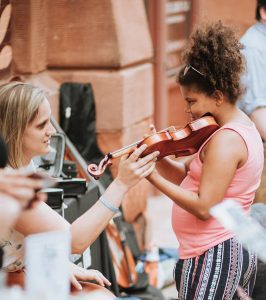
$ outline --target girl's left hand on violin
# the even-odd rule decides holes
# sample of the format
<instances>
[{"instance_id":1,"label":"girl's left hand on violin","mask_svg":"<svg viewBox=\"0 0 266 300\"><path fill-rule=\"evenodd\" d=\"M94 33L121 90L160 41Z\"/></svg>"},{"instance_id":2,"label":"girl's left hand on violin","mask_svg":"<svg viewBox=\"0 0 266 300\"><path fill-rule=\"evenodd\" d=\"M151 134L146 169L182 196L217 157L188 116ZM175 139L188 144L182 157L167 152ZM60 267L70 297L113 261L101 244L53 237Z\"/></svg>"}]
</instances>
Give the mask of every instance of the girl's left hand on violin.
<instances>
[{"instance_id":1,"label":"girl's left hand on violin","mask_svg":"<svg viewBox=\"0 0 266 300\"><path fill-rule=\"evenodd\" d=\"M97 270L92 270L94 269L89 270L82 268L78 266L73 263L70 263L71 278L71 282L76 289L81 290L82 288L81 284L77 281L92 281L92 280L96 281L99 285L104 286L106 285L110 287L111 283L102 273Z\"/></svg>"},{"instance_id":2,"label":"girl's left hand on violin","mask_svg":"<svg viewBox=\"0 0 266 300\"><path fill-rule=\"evenodd\" d=\"M153 171L155 167L155 163L159 154L160 154L158 150L142 158L139 157L147 147L145 144L135 150L132 154L128 156L127 154L121 157L118 173L116 180L120 182L120 183L128 188L128 189L138 183L142 179L150 175Z\"/></svg>"},{"instance_id":3,"label":"girl's left hand on violin","mask_svg":"<svg viewBox=\"0 0 266 300\"><path fill-rule=\"evenodd\" d=\"M156 129L154 124L150 124L149 127L149 132L145 134L144 133L143 139L147 138L153 134L156 134Z\"/></svg>"}]
</instances>

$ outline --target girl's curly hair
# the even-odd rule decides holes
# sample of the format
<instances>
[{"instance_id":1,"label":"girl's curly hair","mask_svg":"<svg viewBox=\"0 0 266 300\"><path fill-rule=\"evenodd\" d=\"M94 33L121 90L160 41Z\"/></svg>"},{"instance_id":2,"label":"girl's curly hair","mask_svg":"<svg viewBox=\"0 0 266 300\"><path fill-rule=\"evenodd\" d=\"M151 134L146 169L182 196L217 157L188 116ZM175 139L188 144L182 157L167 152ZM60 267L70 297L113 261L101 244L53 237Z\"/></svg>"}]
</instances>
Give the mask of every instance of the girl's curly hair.
<instances>
[{"instance_id":1,"label":"girl's curly hair","mask_svg":"<svg viewBox=\"0 0 266 300\"><path fill-rule=\"evenodd\" d=\"M185 67L181 68L176 81L183 86L192 86L199 91L211 96L217 89L226 95L231 103L235 103L244 91L240 81L241 76L245 68L244 59L241 53L242 45L239 41L234 32L230 27L223 25L221 21L205 25L195 30L192 34L189 45L183 53L182 58ZM195 71L196 68L199 72Z\"/></svg>"}]
</instances>

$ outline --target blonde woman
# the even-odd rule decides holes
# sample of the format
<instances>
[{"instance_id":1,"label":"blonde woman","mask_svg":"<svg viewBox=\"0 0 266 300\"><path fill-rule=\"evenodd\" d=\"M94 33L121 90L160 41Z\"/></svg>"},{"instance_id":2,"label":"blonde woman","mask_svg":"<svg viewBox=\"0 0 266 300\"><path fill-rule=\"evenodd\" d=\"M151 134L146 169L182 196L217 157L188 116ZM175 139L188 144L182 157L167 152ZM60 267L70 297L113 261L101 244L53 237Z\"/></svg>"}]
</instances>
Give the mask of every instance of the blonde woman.
<instances>
[{"instance_id":1,"label":"blonde woman","mask_svg":"<svg viewBox=\"0 0 266 300\"><path fill-rule=\"evenodd\" d=\"M3 266L10 271L16 271L24 267L23 259L23 240L25 236L36 233L57 230L70 230L72 237L72 253L82 253L98 236L106 226L117 210L128 190L153 171L155 164L155 160L159 153L155 152L143 158L138 158L147 146L143 145L129 156L122 157L119 167L118 175L93 207L81 216L74 222L71 225L64 219L43 202L33 209L24 212L18 220L14 231L12 231L9 238L14 246L21 243L22 247L17 250L8 244L5 249L8 260ZM0 133L8 147L8 164L11 168L15 169L23 167L34 171L33 157L47 154L50 150L50 138L56 132L50 121L51 113L51 109L44 91L29 84L18 82L12 82L0 86ZM105 284L110 285L109 281L99 271L82 269L72 264L72 282L78 289L82 289L77 279L86 280L94 279L103 286Z\"/></svg>"}]
</instances>

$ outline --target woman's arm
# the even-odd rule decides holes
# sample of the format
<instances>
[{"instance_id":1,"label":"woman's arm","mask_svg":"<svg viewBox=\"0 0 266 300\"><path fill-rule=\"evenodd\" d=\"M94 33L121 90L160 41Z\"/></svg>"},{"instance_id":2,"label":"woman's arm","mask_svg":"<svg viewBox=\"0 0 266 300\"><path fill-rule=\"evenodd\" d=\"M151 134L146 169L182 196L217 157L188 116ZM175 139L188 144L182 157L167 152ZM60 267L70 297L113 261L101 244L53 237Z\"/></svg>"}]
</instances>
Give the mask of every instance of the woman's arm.
<instances>
[{"instance_id":1,"label":"woman's arm","mask_svg":"<svg viewBox=\"0 0 266 300\"><path fill-rule=\"evenodd\" d=\"M109 221L115 213L105 206L102 202L98 201L95 205L71 224L71 225L63 218L53 210L46 203L41 203L33 209L24 211L18 220L15 229L24 235L56 230L70 230L72 235L72 253L81 253L88 248L91 244L105 228ZM140 154L146 149L146 145L139 148L128 157L122 157L119 166L118 176L110 185L105 192L103 196L113 207L119 207L125 195L129 189L135 185L142 179L149 175L155 167L155 160L159 153L155 152L143 158L139 159Z\"/></svg>"},{"instance_id":2,"label":"woman's arm","mask_svg":"<svg viewBox=\"0 0 266 300\"><path fill-rule=\"evenodd\" d=\"M26 236L32 234L50 231L70 230L70 224L62 217L45 203L41 202L32 209L24 210L17 221L15 228L17 231Z\"/></svg>"},{"instance_id":3,"label":"woman's arm","mask_svg":"<svg viewBox=\"0 0 266 300\"><path fill-rule=\"evenodd\" d=\"M156 157L158 156L159 152L155 152L140 159L139 158L140 154L146 149L146 145L137 149L128 159L126 156L122 157L119 165L118 176L109 186L103 194L104 199L114 207L118 207L121 205L122 201L129 189L135 185L142 179L149 175L154 170ZM85 213L72 223L71 227L72 237L72 249L74 253L81 253L99 236L115 213L105 206L102 202L98 201ZM85 235L87 239L83 239Z\"/></svg>"},{"instance_id":4,"label":"woman's arm","mask_svg":"<svg viewBox=\"0 0 266 300\"><path fill-rule=\"evenodd\" d=\"M18 202L13 198L8 195L4 194L0 192L0 238L2 238L7 233L9 229L13 227L21 211L21 208Z\"/></svg>"},{"instance_id":5,"label":"woman's arm","mask_svg":"<svg viewBox=\"0 0 266 300\"><path fill-rule=\"evenodd\" d=\"M72 253L81 253L87 249L99 235L107 225L110 219L113 217L114 213L109 209L104 206L101 202L97 201L90 209L77 219L70 225L64 218L57 213L45 203L41 203L33 209L23 211L16 223L15 229L26 236L32 234L51 231L70 230L72 238ZM108 188L104 194L105 198L115 207L119 207L128 189L116 179Z\"/></svg>"},{"instance_id":6,"label":"woman's arm","mask_svg":"<svg viewBox=\"0 0 266 300\"><path fill-rule=\"evenodd\" d=\"M216 134L205 147L202 153L203 169L198 193L187 190L170 182L154 171L147 179L161 191L173 200L178 205L202 220L206 220L210 217L209 213L209 209L214 205L222 200L235 173L237 168L243 165L247 158L247 148L242 138L235 132L228 130L223 130Z\"/></svg>"},{"instance_id":7,"label":"woman's arm","mask_svg":"<svg viewBox=\"0 0 266 300\"><path fill-rule=\"evenodd\" d=\"M28 176L17 170L1 169L0 172L0 236L3 236L7 230L13 227L23 210L23 208L27 207L32 200L35 196L37 190L43 187L43 180L29 178ZM44 194L38 196L38 200L45 200L46 198Z\"/></svg>"}]
</instances>

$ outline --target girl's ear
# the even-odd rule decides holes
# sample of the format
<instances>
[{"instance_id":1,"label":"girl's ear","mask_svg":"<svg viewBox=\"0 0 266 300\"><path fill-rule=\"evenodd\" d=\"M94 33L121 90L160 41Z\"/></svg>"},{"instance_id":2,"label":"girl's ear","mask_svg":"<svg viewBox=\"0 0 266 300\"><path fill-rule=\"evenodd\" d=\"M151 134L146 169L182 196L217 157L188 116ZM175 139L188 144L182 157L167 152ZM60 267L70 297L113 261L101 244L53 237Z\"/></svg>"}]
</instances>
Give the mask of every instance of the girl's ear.
<instances>
[{"instance_id":1,"label":"girl's ear","mask_svg":"<svg viewBox=\"0 0 266 300\"><path fill-rule=\"evenodd\" d=\"M217 90L212 94L214 95L212 95L216 102L216 106L221 106L224 101L224 95L221 91Z\"/></svg>"}]
</instances>

